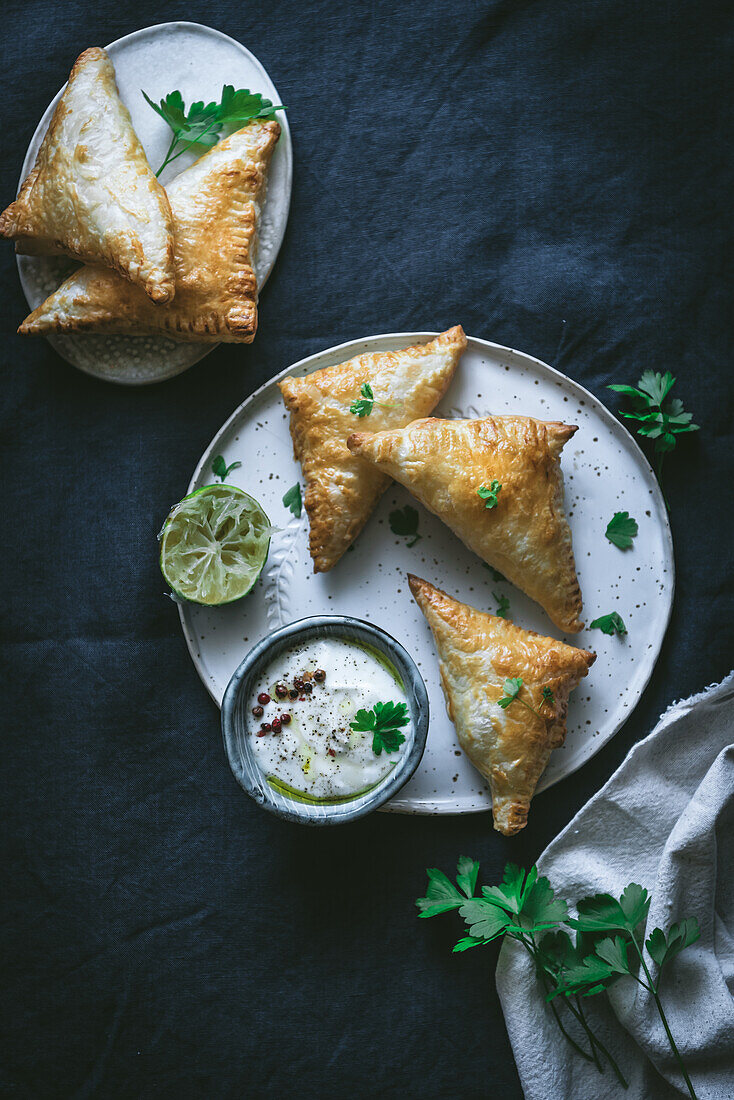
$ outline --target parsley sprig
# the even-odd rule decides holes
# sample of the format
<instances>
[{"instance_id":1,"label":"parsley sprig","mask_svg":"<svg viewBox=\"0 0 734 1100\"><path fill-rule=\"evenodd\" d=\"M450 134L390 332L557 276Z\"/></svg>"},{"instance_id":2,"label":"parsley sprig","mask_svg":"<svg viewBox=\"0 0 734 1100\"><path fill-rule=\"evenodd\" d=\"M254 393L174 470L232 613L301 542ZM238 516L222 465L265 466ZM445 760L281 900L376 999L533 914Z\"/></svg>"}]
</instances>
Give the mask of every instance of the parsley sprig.
<instances>
[{"instance_id":1,"label":"parsley sprig","mask_svg":"<svg viewBox=\"0 0 734 1100\"><path fill-rule=\"evenodd\" d=\"M195 145L213 146L219 141L224 126L237 130L256 118L272 118L276 110L286 110L283 105L275 105L259 93L254 93L246 89L235 90L233 85L223 85L220 103L197 101L187 110L179 89L170 93L157 104L142 90L143 96L151 107L169 126L174 134L163 162L156 173L158 177L165 167ZM181 148L174 152L179 144Z\"/></svg>"},{"instance_id":2,"label":"parsley sprig","mask_svg":"<svg viewBox=\"0 0 734 1100\"><path fill-rule=\"evenodd\" d=\"M642 929L648 917L651 898L646 889L631 882L618 899L604 893L578 901L576 918L570 918L568 902L556 896L547 878L539 877L535 865L528 871L507 863L501 885L481 888L481 896L475 896L479 863L462 856L457 865L456 887L441 870L429 869L426 896L416 901L420 917L428 918L457 908L469 932L455 944L456 953L508 936L521 944L533 959L537 976L561 1032L576 1051L603 1072L602 1058L607 1061L625 1089L628 1084L614 1058L591 1028L582 999L605 992L615 982L625 976L636 980L653 998L669 1042L693 1100L697 1097L667 1021L659 993L662 968L701 935L695 918L688 918L672 925L667 933L656 927L645 940ZM583 1031L574 1038L564 1024L558 1006L565 1007ZM643 941L648 954L659 970L655 981L643 952ZM562 925L576 932L574 941Z\"/></svg>"},{"instance_id":3,"label":"parsley sprig","mask_svg":"<svg viewBox=\"0 0 734 1100\"><path fill-rule=\"evenodd\" d=\"M225 481L231 471L242 466L241 461L236 461L228 465L222 455L216 455L212 462L212 468L213 474L219 478L221 482Z\"/></svg>"},{"instance_id":4,"label":"parsley sprig","mask_svg":"<svg viewBox=\"0 0 734 1100\"><path fill-rule=\"evenodd\" d=\"M383 408L395 408L400 407L403 403L402 401L394 402L381 402L376 399L370 382L363 382L360 388L361 399L354 401L350 406L350 412L360 418L370 415L375 404Z\"/></svg>"},{"instance_id":5,"label":"parsley sprig","mask_svg":"<svg viewBox=\"0 0 734 1100\"><path fill-rule=\"evenodd\" d=\"M486 509L492 509L498 505L498 496L502 488L502 484L497 479L493 479L489 486L483 485L477 490L477 494L484 502Z\"/></svg>"},{"instance_id":6,"label":"parsley sprig","mask_svg":"<svg viewBox=\"0 0 734 1100\"><path fill-rule=\"evenodd\" d=\"M508 678L504 680L503 688L505 695L498 700L498 705L505 710L514 702L519 702L539 718L544 719L542 715L524 699L520 697L519 693L523 685L523 680L520 676L515 678ZM554 705L554 699L552 691L548 688L543 688L543 700Z\"/></svg>"},{"instance_id":7,"label":"parsley sprig","mask_svg":"<svg viewBox=\"0 0 734 1100\"><path fill-rule=\"evenodd\" d=\"M371 710L359 709L349 727L358 732L373 732L372 750L378 757L383 750L388 753L398 751L406 736L398 729L408 724L407 703L377 702Z\"/></svg>"},{"instance_id":8,"label":"parsley sprig","mask_svg":"<svg viewBox=\"0 0 734 1100\"><path fill-rule=\"evenodd\" d=\"M624 418L635 421L638 434L654 441L654 455L657 476L662 488L662 471L665 454L675 448L677 435L699 430L699 426L692 423L692 414L684 411L682 400L668 396L677 379L667 370L664 375L648 369L643 374L636 387L623 384L614 384L606 387L628 397L631 403L630 411L620 413ZM663 490L666 507L668 503Z\"/></svg>"}]
</instances>

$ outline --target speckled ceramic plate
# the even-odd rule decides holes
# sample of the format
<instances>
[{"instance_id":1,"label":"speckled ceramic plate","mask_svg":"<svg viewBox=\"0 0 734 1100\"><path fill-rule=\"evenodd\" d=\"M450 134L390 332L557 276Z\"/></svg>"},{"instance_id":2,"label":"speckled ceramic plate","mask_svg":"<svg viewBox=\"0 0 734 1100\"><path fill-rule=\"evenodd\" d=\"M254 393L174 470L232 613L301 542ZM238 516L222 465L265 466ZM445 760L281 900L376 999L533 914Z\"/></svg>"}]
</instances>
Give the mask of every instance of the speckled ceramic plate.
<instances>
[{"instance_id":1,"label":"speckled ceramic plate","mask_svg":"<svg viewBox=\"0 0 734 1100\"><path fill-rule=\"evenodd\" d=\"M485 810L492 804L486 786L458 747L454 727L447 717L431 634L407 587L406 572L412 571L478 608L495 611L502 595L510 600L510 617L520 626L562 638L540 607L507 582L494 580L489 569L438 520L418 505L420 540L412 546L391 531L388 513L413 501L406 490L394 484L385 494L353 548L330 573L314 575L308 551L306 514L296 520L282 504L283 495L301 476L293 456L288 420L276 382L287 374L302 375L367 351L392 350L431 338L431 333L385 334L341 345L289 367L245 401L222 427L203 456L188 487L189 492L213 480L211 462L218 453L243 464L229 479L257 497L279 531L273 536L269 559L255 588L244 601L216 610L182 604L180 612L183 629L196 669L219 705L228 681L247 650L268 633L292 620L315 614L347 614L379 624L400 641L416 660L428 688L431 716L427 746L419 770L387 808L403 812L448 813ZM597 652L599 658L570 700L566 746L555 751L538 788L543 790L576 770L609 740L632 712L653 670L668 622L674 591L673 549L665 506L651 467L626 429L593 395L549 366L528 355L477 339L470 339L455 378L436 415L472 418L490 413L518 413L580 425L562 453L566 498L587 623L602 614L618 610L629 629L626 638L587 630L566 640ZM639 533L632 549L622 552L603 537L608 522L618 510L626 510L638 521Z\"/></svg>"},{"instance_id":2,"label":"speckled ceramic plate","mask_svg":"<svg viewBox=\"0 0 734 1100\"><path fill-rule=\"evenodd\" d=\"M151 165L156 168L163 160L172 134L163 121L145 102L141 88L156 102L178 88L187 104L198 99L219 101L224 82L260 92L277 104L283 102L261 63L240 43L212 28L190 22L171 22L149 27L114 41L106 47L114 63L119 91ZM82 336L48 336L49 342L63 358L85 372L109 381L134 385L161 381L182 372L213 350L214 344L175 342L164 337ZM276 113L283 130L270 165L267 190L259 230L259 249L254 269L261 289L269 276L282 242L288 217L292 177L292 147L286 112ZM36 308L78 265L62 257L17 256L20 280L31 311ZM20 183L28 176L63 88L48 107L30 143L23 166ZM164 184L196 159L194 152L187 152L160 176ZM77 53L95 42L81 43Z\"/></svg>"}]
</instances>

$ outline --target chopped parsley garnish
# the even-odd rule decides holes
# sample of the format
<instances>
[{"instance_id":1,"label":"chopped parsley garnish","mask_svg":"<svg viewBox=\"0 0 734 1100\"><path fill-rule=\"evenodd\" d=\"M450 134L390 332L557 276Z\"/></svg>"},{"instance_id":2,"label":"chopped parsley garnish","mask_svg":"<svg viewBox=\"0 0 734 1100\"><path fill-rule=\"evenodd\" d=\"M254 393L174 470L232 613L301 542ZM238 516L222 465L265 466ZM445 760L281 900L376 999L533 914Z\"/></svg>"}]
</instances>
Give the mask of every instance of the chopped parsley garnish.
<instances>
[{"instance_id":1,"label":"chopped parsley garnish","mask_svg":"<svg viewBox=\"0 0 734 1100\"><path fill-rule=\"evenodd\" d=\"M502 488L501 482L493 478L489 487L482 485L477 491L477 495L484 501L486 509L492 509L498 505L498 496Z\"/></svg>"},{"instance_id":2,"label":"chopped parsley garnish","mask_svg":"<svg viewBox=\"0 0 734 1100\"><path fill-rule=\"evenodd\" d=\"M621 636L627 634L627 629L620 615L616 611L608 614L601 616L591 622L590 628L595 629L599 629L604 633L610 636L616 634Z\"/></svg>"}]
</instances>

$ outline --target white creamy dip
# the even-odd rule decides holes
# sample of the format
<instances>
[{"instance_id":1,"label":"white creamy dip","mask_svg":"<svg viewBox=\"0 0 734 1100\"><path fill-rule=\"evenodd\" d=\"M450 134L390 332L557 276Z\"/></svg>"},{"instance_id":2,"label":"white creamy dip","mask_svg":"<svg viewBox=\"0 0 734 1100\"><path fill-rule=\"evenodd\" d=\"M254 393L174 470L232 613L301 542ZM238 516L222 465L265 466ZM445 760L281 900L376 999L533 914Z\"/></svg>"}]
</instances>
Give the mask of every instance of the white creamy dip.
<instances>
[{"instance_id":1,"label":"white creamy dip","mask_svg":"<svg viewBox=\"0 0 734 1100\"><path fill-rule=\"evenodd\" d=\"M294 645L274 658L261 674L248 701L248 732L255 760L270 782L291 794L321 801L346 799L376 785L395 765L405 748L411 729L410 720L398 730L406 739L395 752L382 750L379 755L373 749L373 733L349 728L359 709L370 711L378 703L404 704L409 718L408 700L397 673L381 653L346 639L327 637Z\"/></svg>"}]
</instances>

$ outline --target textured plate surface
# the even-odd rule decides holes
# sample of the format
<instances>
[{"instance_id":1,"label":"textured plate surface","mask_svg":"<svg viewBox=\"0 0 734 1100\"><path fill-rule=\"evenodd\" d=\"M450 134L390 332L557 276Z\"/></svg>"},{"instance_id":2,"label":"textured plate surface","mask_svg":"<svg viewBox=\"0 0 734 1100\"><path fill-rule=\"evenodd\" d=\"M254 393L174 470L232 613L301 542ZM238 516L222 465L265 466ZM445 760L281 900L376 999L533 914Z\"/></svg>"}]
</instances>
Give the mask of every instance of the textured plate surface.
<instances>
[{"instance_id":1,"label":"textured plate surface","mask_svg":"<svg viewBox=\"0 0 734 1100\"><path fill-rule=\"evenodd\" d=\"M420 540L413 546L390 531L389 512L414 501L403 487L391 485L355 544L331 573L313 575L307 544L307 517L293 518L281 503L284 492L302 478L293 456L288 420L275 378L246 400L219 431L198 465L188 491L214 481L210 462L218 453L243 464L229 478L256 497L279 530L273 537L269 559L252 593L242 602L219 609L179 606L186 641L203 682L219 705L230 677L248 649L270 631L302 616L326 613L351 615L380 624L404 645L419 666L429 693L431 720L425 755L414 777L386 808L404 812L437 813L485 810L492 804L485 784L461 752L446 712L431 634L407 587L406 572L414 572L475 607L495 612L499 595L510 599L510 617L522 627L563 638L541 609L506 581L497 582L483 563L438 520L418 505ZM672 542L665 507L655 477L640 449L620 422L588 391L535 358L479 339L470 339L455 378L436 415L471 418L491 413L518 413L580 425L563 452L565 491L587 624L600 615L617 609L629 628L624 639L588 629L566 640L597 652L597 661L570 699L567 744L554 752L538 789L545 789L582 766L621 727L640 697L655 664L670 615L674 586ZM431 333L386 334L341 345L299 362L278 375L304 374L368 351L392 350L431 338ZM638 521L639 533L632 549L622 552L606 540L603 533L614 512L625 510Z\"/></svg>"},{"instance_id":2,"label":"textured plate surface","mask_svg":"<svg viewBox=\"0 0 734 1100\"><path fill-rule=\"evenodd\" d=\"M212 28L189 22L170 22L142 29L106 46L115 67L119 90L153 170L163 161L172 133L142 97L141 88L156 102L178 88L187 105L198 99L219 101L224 82L262 93L275 104L281 103L277 90L259 61L240 43ZM126 384L142 384L164 380L187 369L210 352L217 345L176 342L163 337L87 336L49 336L49 342L64 359L86 372L106 380ZM259 232L259 250L254 269L261 289L270 274L284 236L289 208L292 178L292 147L286 112L276 112L283 131L272 158ZM31 311L36 308L77 265L65 258L17 256L20 280ZM20 184L30 172L63 87L45 112L29 146L23 166ZM165 184L197 158L189 151L167 168L160 178Z\"/></svg>"}]
</instances>

